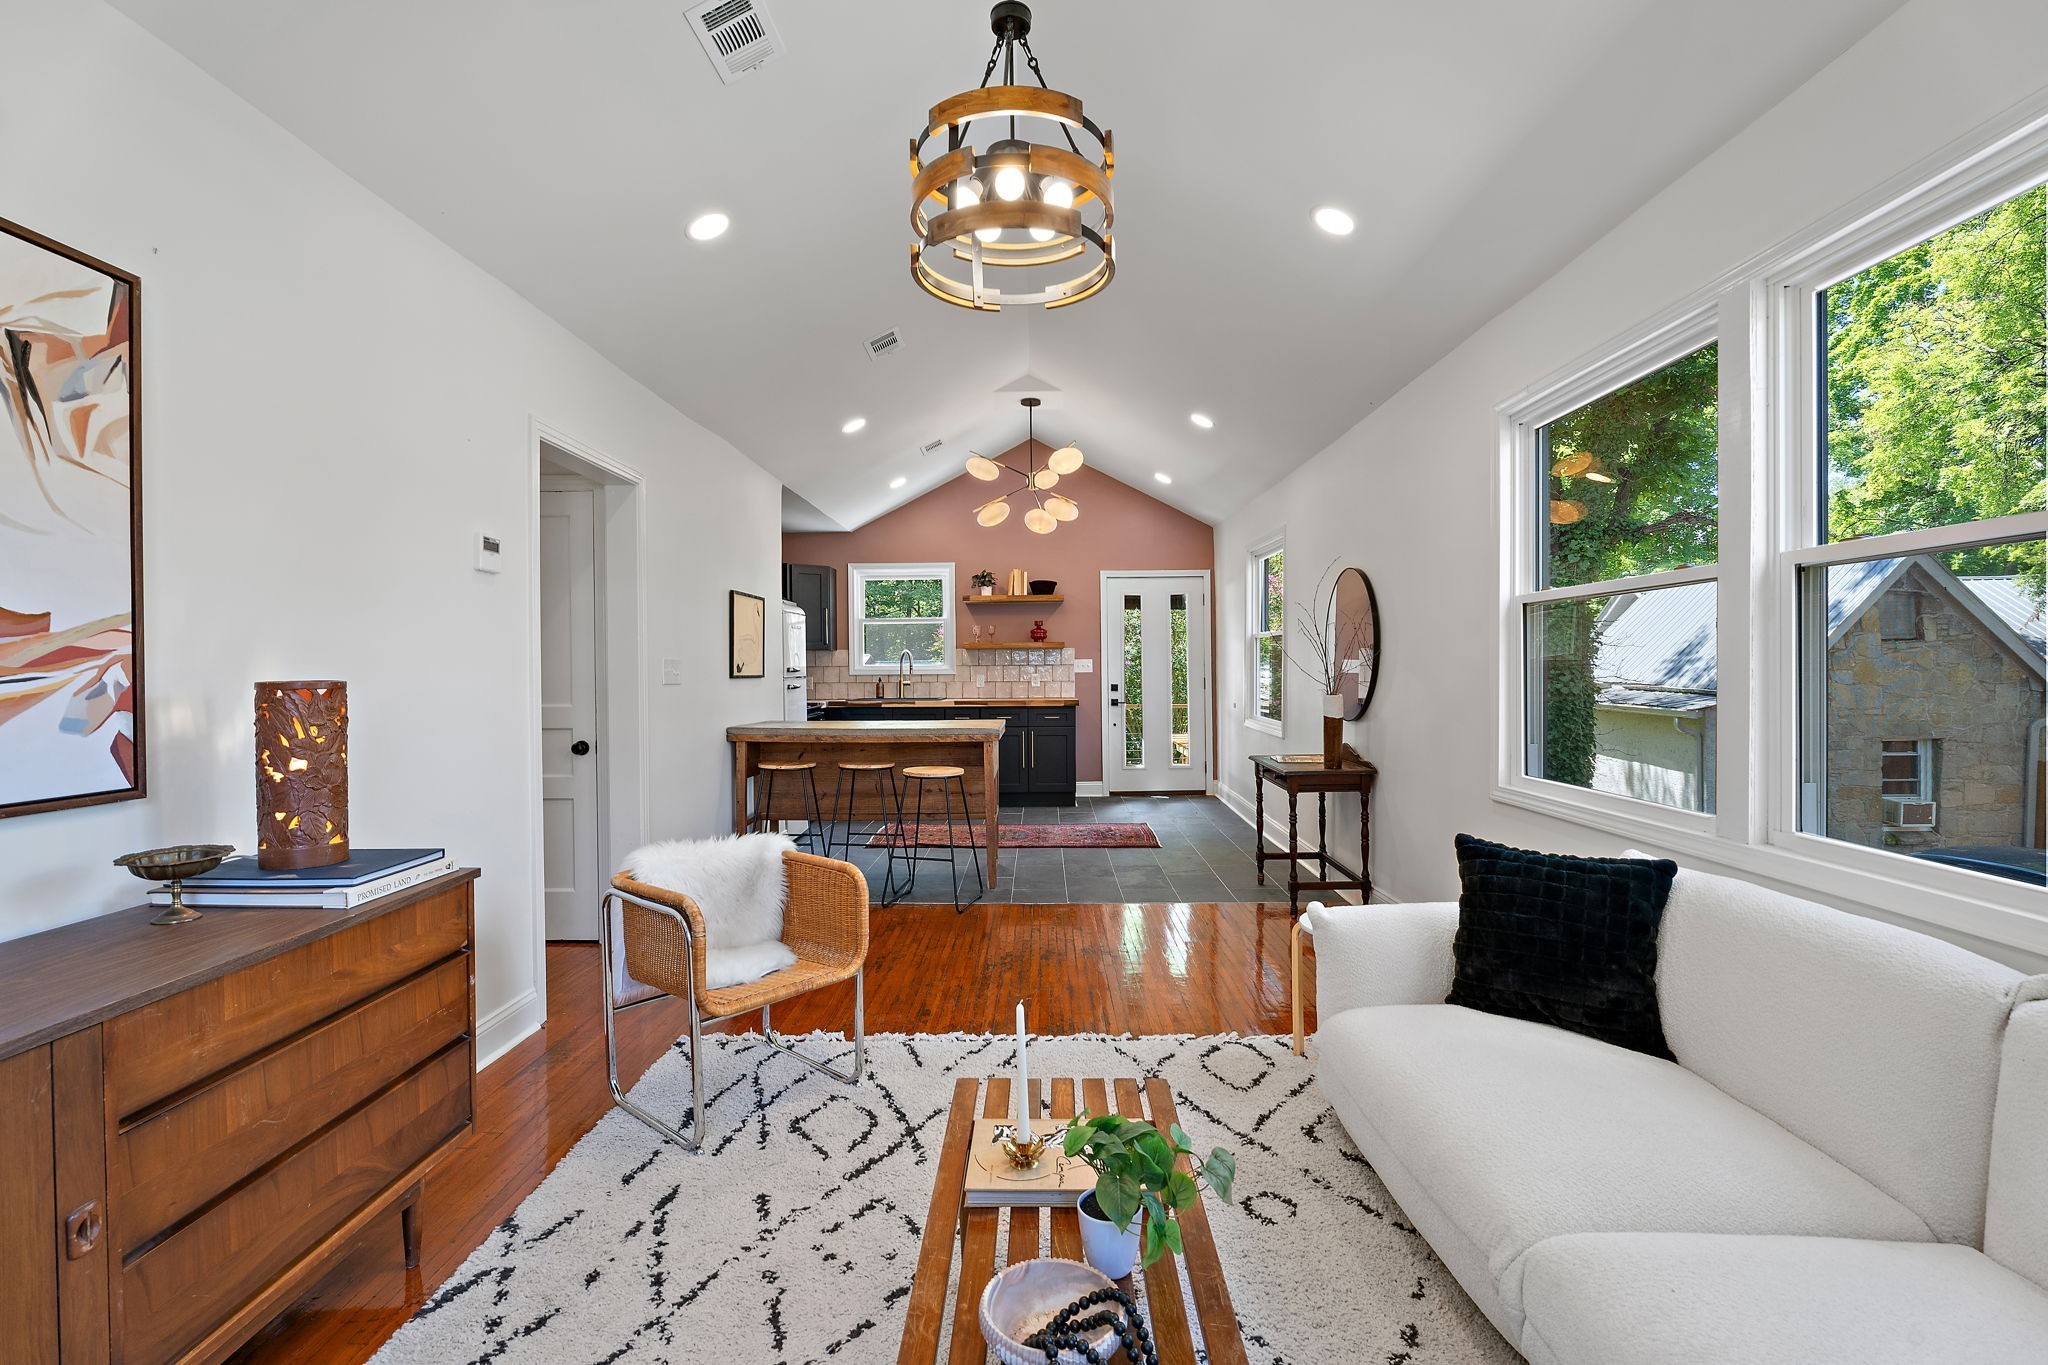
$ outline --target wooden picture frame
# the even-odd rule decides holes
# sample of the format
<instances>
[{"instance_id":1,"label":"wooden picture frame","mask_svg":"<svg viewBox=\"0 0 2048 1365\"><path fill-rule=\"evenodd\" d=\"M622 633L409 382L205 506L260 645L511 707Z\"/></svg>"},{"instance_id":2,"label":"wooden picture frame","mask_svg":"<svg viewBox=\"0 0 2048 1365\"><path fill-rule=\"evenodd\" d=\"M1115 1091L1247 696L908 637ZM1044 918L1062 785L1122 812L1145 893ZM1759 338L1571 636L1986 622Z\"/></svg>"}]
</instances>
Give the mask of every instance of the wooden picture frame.
<instances>
[{"instance_id":1,"label":"wooden picture frame","mask_svg":"<svg viewBox=\"0 0 2048 1365\"><path fill-rule=\"evenodd\" d=\"M733 589L729 594L729 678L765 678L766 605L765 598Z\"/></svg>"},{"instance_id":2,"label":"wooden picture frame","mask_svg":"<svg viewBox=\"0 0 2048 1365\"><path fill-rule=\"evenodd\" d=\"M10 508L9 522L0 522L0 818L143 798L147 793L143 675L141 295L140 277L7 220L0 221L0 409L0 504Z\"/></svg>"}]
</instances>

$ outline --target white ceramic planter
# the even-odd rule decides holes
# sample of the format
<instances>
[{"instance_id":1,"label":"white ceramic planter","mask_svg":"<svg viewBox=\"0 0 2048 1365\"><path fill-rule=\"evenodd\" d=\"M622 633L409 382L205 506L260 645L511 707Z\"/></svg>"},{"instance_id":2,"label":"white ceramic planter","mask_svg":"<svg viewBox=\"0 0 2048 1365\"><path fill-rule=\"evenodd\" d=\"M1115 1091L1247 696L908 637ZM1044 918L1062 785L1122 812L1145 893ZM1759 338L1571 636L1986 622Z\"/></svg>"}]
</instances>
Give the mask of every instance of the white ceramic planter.
<instances>
[{"instance_id":1,"label":"white ceramic planter","mask_svg":"<svg viewBox=\"0 0 2048 1365\"><path fill-rule=\"evenodd\" d=\"M1078 1209L1084 1255L1087 1264L1115 1281L1131 1274L1138 1257L1144 1214L1140 1212L1127 1230L1121 1230L1108 1220L1100 1216L1094 1193L1090 1190L1081 1200Z\"/></svg>"},{"instance_id":2,"label":"white ceramic planter","mask_svg":"<svg viewBox=\"0 0 2048 1365\"><path fill-rule=\"evenodd\" d=\"M1325 694L1323 701L1323 714L1327 717L1339 719L1344 719L1347 715L1346 698L1340 693Z\"/></svg>"}]
</instances>

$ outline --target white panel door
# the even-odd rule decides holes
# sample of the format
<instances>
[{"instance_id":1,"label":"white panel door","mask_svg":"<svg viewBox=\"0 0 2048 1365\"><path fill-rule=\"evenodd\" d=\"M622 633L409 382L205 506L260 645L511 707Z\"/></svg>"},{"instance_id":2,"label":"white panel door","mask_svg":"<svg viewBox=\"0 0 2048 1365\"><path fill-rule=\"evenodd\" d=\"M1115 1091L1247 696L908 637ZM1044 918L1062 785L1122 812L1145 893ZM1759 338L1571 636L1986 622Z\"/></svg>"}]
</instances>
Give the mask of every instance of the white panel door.
<instances>
[{"instance_id":1,"label":"white panel door","mask_svg":"<svg viewBox=\"0 0 2048 1365\"><path fill-rule=\"evenodd\" d=\"M545 931L548 939L595 939L604 869L600 866L598 795L599 788L596 537L596 490L543 490L540 494L540 613L543 878Z\"/></svg>"},{"instance_id":2,"label":"white panel door","mask_svg":"<svg viewBox=\"0 0 2048 1365\"><path fill-rule=\"evenodd\" d=\"M1206 791L1209 766L1209 669L1207 575L1199 572L1146 574L1111 572L1103 574L1104 778L1109 793Z\"/></svg>"}]
</instances>

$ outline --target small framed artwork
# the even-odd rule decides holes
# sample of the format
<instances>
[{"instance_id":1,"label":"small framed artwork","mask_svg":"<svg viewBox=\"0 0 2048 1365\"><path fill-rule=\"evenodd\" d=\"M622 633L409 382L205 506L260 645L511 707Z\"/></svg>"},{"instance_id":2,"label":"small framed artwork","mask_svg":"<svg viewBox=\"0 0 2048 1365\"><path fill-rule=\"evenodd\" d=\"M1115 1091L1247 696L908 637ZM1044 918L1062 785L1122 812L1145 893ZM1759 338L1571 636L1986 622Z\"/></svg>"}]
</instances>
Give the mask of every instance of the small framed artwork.
<instances>
[{"instance_id":1,"label":"small framed artwork","mask_svg":"<svg viewBox=\"0 0 2048 1365\"><path fill-rule=\"evenodd\" d=\"M730 678L759 678L765 676L765 598L734 590L729 593L730 609Z\"/></svg>"},{"instance_id":2,"label":"small framed artwork","mask_svg":"<svg viewBox=\"0 0 2048 1365\"><path fill-rule=\"evenodd\" d=\"M145 794L144 710L142 702L139 320L139 279L128 273L0 218L0 497L0 817L140 798Z\"/></svg>"}]
</instances>

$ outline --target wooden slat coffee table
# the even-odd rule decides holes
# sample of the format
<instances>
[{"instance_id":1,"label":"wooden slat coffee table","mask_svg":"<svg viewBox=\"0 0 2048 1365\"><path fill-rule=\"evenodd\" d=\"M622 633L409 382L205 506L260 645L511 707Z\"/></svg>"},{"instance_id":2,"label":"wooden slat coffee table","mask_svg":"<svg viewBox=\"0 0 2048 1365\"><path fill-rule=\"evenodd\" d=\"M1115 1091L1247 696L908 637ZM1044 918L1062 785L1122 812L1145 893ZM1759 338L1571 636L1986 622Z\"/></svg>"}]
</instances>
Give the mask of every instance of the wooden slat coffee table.
<instances>
[{"instance_id":1,"label":"wooden slat coffee table","mask_svg":"<svg viewBox=\"0 0 2048 1365\"><path fill-rule=\"evenodd\" d=\"M957 1080L916 1265L898 1365L981 1365L990 1359L979 1325L979 1298L998 1267L1037 1257L1083 1259L1078 1214L1074 1208L964 1208L962 1195L975 1115L998 1118L1012 1112L1010 1079ZM1211 1365L1246 1365L1246 1356L1230 1294L1202 1203L1179 1214L1195 1321ZM1142 1307L1162 1365L1195 1365L1195 1335L1174 1259L1169 1253L1142 1274L1143 1284L1135 1289L1130 1276L1120 1286ZM1142 1083L1128 1079L1050 1080L1051 1114L1056 1123L1075 1116L1077 1100L1090 1113L1108 1112L1112 1090L1118 1114L1150 1120L1163 1131L1178 1120L1168 1085L1157 1078ZM1042 1113L1043 1081L1032 1078L1034 1108ZM950 1333L945 1320L948 1302L954 1307ZM953 1264L956 1239L960 1250L957 1276Z\"/></svg>"}]
</instances>

